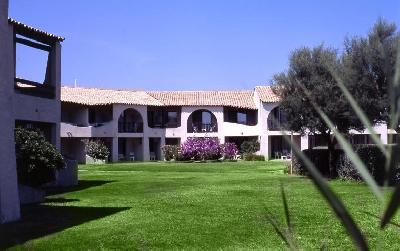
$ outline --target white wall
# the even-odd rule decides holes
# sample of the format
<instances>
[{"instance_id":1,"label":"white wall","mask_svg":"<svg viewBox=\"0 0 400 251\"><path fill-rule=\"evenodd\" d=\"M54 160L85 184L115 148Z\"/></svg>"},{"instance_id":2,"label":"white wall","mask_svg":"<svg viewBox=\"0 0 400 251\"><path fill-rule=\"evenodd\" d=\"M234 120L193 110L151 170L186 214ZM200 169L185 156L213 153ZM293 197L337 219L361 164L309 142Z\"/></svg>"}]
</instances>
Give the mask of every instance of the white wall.
<instances>
[{"instance_id":1,"label":"white wall","mask_svg":"<svg viewBox=\"0 0 400 251\"><path fill-rule=\"evenodd\" d=\"M0 223L2 223L19 219L20 215L19 201L15 158L14 141L14 120L12 112L13 111L14 75L14 64L13 35L12 26L8 24L8 0L2 0L0 3L0 108L0 133L1 131L0 143Z\"/></svg>"}]
</instances>

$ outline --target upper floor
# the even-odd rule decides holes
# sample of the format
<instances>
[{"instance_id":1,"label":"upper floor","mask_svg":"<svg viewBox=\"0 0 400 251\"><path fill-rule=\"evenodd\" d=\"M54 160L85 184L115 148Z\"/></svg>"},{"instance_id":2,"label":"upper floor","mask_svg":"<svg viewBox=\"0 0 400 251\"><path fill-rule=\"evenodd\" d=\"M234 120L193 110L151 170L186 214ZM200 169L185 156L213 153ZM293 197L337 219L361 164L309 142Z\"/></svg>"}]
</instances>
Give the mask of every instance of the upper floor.
<instances>
[{"instance_id":1,"label":"upper floor","mask_svg":"<svg viewBox=\"0 0 400 251\"><path fill-rule=\"evenodd\" d=\"M13 118L17 120L31 121L51 123L59 123L60 119L61 63L61 43L64 38L42 31L9 18L3 45L7 48L3 56L7 59L8 65L8 84L10 88L10 100L12 104ZM33 67L36 71L31 71Z\"/></svg>"},{"instance_id":2,"label":"upper floor","mask_svg":"<svg viewBox=\"0 0 400 251\"><path fill-rule=\"evenodd\" d=\"M246 136L252 136L259 135L260 125L258 104L254 98L254 91L227 91L153 92L97 89L93 88L78 88L62 87L61 123L61 137L105 137L126 136L136 137L141 135L154 136L164 135L168 137L187 137L199 135Z\"/></svg>"}]
</instances>

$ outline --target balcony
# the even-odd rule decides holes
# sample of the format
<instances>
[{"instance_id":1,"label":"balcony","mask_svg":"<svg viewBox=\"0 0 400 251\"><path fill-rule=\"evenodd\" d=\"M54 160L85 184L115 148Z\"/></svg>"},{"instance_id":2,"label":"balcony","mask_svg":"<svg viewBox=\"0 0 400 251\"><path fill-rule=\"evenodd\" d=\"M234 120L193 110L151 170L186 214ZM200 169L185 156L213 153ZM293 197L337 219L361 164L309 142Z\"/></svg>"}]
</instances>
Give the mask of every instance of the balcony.
<instances>
[{"instance_id":1,"label":"balcony","mask_svg":"<svg viewBox=\"0 0 400 251\"><path fill-rule=\"evenodd\" d=\"M217 132L217 124L215 123L210 123L194 122L196 123L192 123L192 126L188 128L188 131L192 133L204 133L213 132Z\"/></svg>"},{"instance_id":2,"label":"balcony","mask_svg":"<svg viewBox=\"0 0 400 251\"><path fill-rule=\"evenodd\" d=\"M115 133L114 129L113 124L112 122L101 123L91 124L87 126L83 126L81 125L63 122L61 122L60 125L60 131L61 137L77 137L81 138L96 137L113 137Z\"/></svg>"},{"instance_id":3,"label":"balcony","mask_svg":"<svg viewBox=\"0 0 400 251\"><path fill-rule=\"evenodd\" d=\"M121 133L143 133L143 123L141 122L119 122L118 125L118 132Z\"/></svg>"},{"instance_id":4,"label":"balcony","mask_svg":"<svg viewBox=\"0 0 400 251\"><path fill-rule=\"evenodd\" d=\"M190 113L190 115L187 122L187 132L190 133L203 133L218 132L218 125L216 117L211 111L203 109L202 109L194 111L191 115Z\"/></svg>"}]
</instances>

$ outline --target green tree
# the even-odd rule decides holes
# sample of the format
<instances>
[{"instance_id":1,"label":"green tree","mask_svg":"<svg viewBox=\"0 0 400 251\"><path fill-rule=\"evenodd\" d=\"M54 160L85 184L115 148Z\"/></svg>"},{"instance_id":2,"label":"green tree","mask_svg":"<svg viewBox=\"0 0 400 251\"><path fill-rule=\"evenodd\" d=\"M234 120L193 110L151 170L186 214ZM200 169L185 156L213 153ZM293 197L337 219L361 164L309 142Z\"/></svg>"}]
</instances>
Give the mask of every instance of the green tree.
<instances>
[{"instance_id":1,"label":"green tree","mask_svg":"<svg viewBox=\"0 0 400 251\"><path fill-rule=\"evenodd\" d=\"M280 105L287 117L287 121L283 127L288 130L305 134L320 134L327 142L329 154L329 169L332 176L336 175L334 168L334 162L333 154L336 141L330 129L314 108L313 103L320 107L325 114L330 118L340 132L347 134L350 129L363 129L360 122L352 111L349 103L342 93L332 73L332 68L341 72L341 63L336 50L325 47L321 45L314 48L301 48L294 51L291 55L289 61L290 61L288 70L274 76L272 83L274 92L281 97L281 101Z\"/></svg>"},{"instance_id":2,"label":"green tree","mask_svg":"<svg viewBox=\"0 0 400 251\"><path fill-rule=\"evenodd\" d=\"M342 57L344 82L347 87L354 97L359 105L364 111L373 124L381 122L389 122L390 101L389 94L389 89L394 78L397 53L397 48L399 41L399 34L396 30L396 25L379 19L366 37L355 37L345 39L345 50Z\"/></svg>"},{"instance_id":3,"label":"green tree","mask_svg":"<svg viewBox=\"0 0 400 251\"><path fill-rule=\"evenodd\" d=\"M55 170L66 167L62 156L53 145L46 140L43 135L37 132L28 130L21 128L15 128L15 142L16 156L18 179L19 183L26 185L35 187L55 180Z\"/></svg>"}]
</instances>

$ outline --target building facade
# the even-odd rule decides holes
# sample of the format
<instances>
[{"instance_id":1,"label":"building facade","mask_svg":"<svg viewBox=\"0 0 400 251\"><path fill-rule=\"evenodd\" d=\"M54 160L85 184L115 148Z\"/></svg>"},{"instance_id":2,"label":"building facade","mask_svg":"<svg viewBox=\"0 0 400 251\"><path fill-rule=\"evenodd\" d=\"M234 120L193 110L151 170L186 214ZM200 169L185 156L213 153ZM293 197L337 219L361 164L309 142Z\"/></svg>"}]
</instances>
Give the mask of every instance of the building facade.
<instances>
[{"instance_id":1,"label":"building facade","mask_svg":"<svg viewBox=\"0 0 400 251\"><path fill-rule=\"evenodd\" d=\"M63 38L47 33L8 18L8 1L0 1L0 120L0 128L1 132L0 143L0 223L16 220L20 217L18 188L14 139L14 127L22 127L41 130L50 142L60 148L60 129L61 105L60 101L61 61L61 42ZM27 47L47 53L47 65L43 82L36 82L17 75L18 66L16 62L18 58L24 61L23 54L18 54L20 46Z\"/></svg>"},{"instance_id":2,"label":"building facade","mask_svg":"<svg viewBox=\"0 0 400 251\"><path fill-rule=\"evenodd\" d=\"M84 140L92 138L99 139L106 143L111 152L110 161L115 162L121 160L163 160L161 148L164 145L178 145L191 137L217 137L221 143L228 142L234 142L239 146L243 141L252 140L258 140L261 144L259 154L264 155L266 159L281 158L290 155L291 148L284 138L284 134L290 135L292 142L303 150L314 147L324 145L323 141L316 136L311 136L281 131L281 124L285 122L285 117L279 107L279 98L274 94L269 86L257 86L254 90L244 91L186 91L154 92L62 87L61 104L61 148L64 155L70 158L77 159L81 164L85 162ZM370 143L367 133L354 132L354 143L359 144ZM375 128L385 144L387 140L388 129L382 125Z\"/></svg>"}]
</instances>

